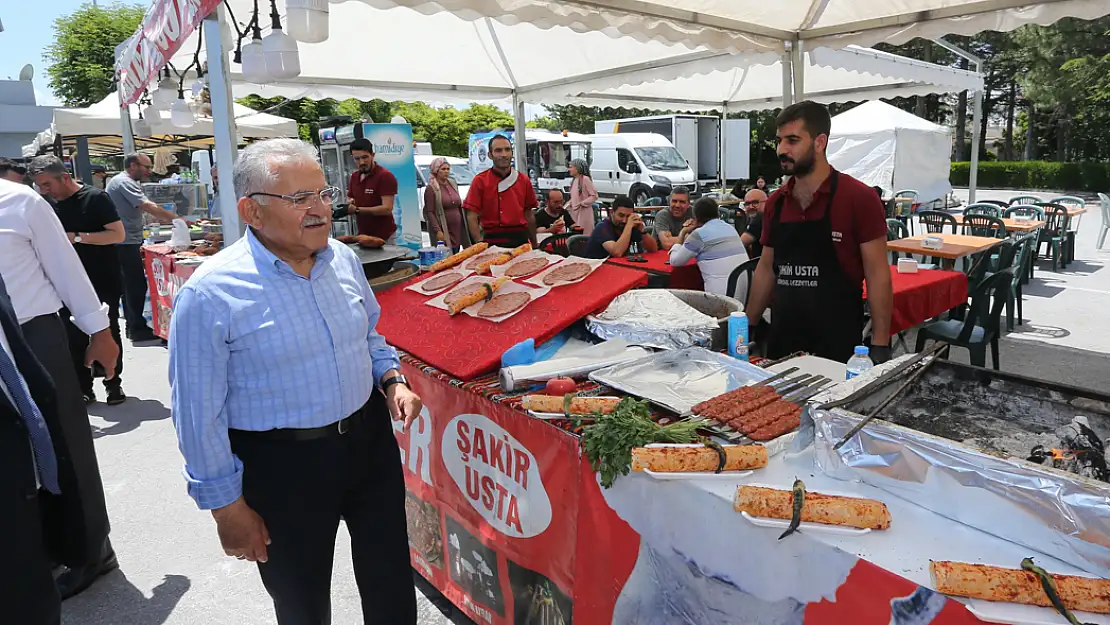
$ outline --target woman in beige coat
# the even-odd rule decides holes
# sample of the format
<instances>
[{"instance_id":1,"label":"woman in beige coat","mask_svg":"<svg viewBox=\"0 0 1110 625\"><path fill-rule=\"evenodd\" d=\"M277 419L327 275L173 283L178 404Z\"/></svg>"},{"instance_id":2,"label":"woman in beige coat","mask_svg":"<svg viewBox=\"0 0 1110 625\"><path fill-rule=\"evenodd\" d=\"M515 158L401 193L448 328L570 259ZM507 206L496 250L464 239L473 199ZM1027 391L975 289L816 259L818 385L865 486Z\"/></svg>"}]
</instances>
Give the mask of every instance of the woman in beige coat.
<instances>
[{"instance_id":1,"label":"woman in beige coat","mask_svg":"<svg viewBox=\"0 0 1110 625\"><path fill-rule=\"evenodd\" d=\"M581 226L585 235L590 235L594 229L595 223L593 205L599 198L589 173L588 165L584 159L574 159L570 165L569 170L573 178L570 190L570 202L567 208L575 224Z\"/></svg>"}]
</instances>

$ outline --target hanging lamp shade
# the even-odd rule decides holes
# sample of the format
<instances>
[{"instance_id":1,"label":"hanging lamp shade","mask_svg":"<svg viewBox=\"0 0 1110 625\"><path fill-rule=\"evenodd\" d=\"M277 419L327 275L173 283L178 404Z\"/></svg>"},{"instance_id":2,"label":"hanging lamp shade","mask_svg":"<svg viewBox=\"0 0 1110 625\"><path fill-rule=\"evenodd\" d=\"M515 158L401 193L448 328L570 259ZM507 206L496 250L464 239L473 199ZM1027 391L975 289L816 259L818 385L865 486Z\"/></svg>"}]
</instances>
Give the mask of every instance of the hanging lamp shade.
<instances>
[{"instance_id":1,"label":"hanging lamp shade","mask_svg":"<svg viewBox=\"0 0 1110 625\"><path fill-rule=\"evenodd\" d=\"M187 129L192 127L195 122L193 111L189 104L184 98L183 92L179 90L177 99L172 106L171 111L171 123L175 128Z\"/></svg>"},{"instance_id":2,"label":"hanging lamp shade","mask_svg":"<svg viewBox=\"0 0 1110 625\"><path fill-rule=\"evenodd\" d=\"M261 41L265 60L266 73L274 79L289 79L300 75L301 71L297 41L285 33L279 28L275 28Z\"/></svg>"},{"instance_id":3,"label":"hanging lamp shade","mask_svg":"<svg viewBox=\"0 0 1110 625\"><path fill-rule=\"evenodd\" d=\"M289 36L298 41L308 43L319 43L325 41L329 35L329 6L327 0L286 0L286 25Z\"/></svg>"},{"instance_id":4,"label":"hanging lamp shade","mask_svg":"<svg viewBox=\"0 0 1110 625\"><path fill-rule=\"evenodd\" d=\"M148 138L152 136L152 129L150 123L144 117L140 116L140 118L134 122L132 129L134 135L141 138Z\"/></svg>"},{"instance_id":5,"label":"hanging lamp shade","mask_svg":"<svg viewBox=\"0 0 1110 625\"><path fill-rule=\"evenodd\" d=\"M176 98L177 90L177 85L175 81L167 75L161 81L152 96L152 102L159 108L167 108L171 106Z\"/></svg>"},{"instance_id":6,"label":"hanging lamp shade","mask_svg":"<svg viewBox=\"0 0 1110 625\"><path fill-rule=\"evenodd\" d=\"M272 81L270 76L267 72L265 58L263 52L263 48L262 39L256 34L249 44L243 45L241 49L242 67L243 78L248 82L259 84L266 84Z\"/></svg>"}]
</instances>

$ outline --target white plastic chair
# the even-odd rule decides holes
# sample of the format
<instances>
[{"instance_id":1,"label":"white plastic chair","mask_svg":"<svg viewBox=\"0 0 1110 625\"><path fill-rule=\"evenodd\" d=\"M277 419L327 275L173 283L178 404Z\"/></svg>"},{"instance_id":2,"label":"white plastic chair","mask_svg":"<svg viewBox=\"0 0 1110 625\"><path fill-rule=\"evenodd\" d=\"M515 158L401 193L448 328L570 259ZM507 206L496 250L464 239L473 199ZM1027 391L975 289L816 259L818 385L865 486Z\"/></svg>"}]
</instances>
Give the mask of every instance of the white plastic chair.
<instances>
[{"instance_id":1,"label":"white plastic chair","mask_svg":"<svg viewBox=\"0 0 1110 625\"><path fill-rule=\"evenodd\" d=\"M1103 193L1099 193L1102 219L1101 230L1097 242L1096 249L1101 249L1110 230L1110 196Z\"/></svg>"}]
</instances>

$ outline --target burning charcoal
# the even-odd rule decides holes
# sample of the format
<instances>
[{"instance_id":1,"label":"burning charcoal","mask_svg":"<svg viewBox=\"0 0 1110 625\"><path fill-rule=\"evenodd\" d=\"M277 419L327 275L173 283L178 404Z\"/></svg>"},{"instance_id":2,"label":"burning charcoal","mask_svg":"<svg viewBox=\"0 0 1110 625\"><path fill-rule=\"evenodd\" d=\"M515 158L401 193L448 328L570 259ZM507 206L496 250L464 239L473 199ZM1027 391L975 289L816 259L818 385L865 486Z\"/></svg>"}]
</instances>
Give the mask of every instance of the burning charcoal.
<instances>
[{"instance_id":1,"label":"burning charcoal","mask_svg":"<svg viewBox=\"0 0 1110 625\"><path fill-rule=\"evenodd\" d=\"M1048 450L1054 468L1074 473L1092 479L1103 481L1110 481L1110 471L1108 471L1103 443L1090 426L1086 417L1077 416L1069 424L1056 431L1060 441L1060 448ZM1037 454L1037 448L1033 448L1032 454Z\"/></svg>"}]
</instances>

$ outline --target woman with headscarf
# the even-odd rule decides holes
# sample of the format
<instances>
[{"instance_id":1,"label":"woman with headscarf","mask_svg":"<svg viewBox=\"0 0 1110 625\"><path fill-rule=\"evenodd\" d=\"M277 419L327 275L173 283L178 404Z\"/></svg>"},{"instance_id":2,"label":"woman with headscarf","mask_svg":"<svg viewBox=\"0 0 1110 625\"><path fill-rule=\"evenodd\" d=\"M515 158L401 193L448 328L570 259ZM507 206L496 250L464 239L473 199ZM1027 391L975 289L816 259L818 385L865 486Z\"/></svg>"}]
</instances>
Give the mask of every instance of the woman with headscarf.
<instances>
[{"instance_id":1,"label":"woman with headscarf","mask_svg":"<svg viewBox=\"0 0 1110 625\"><path fill-rule=\"evenodd\" d=\"M583 234L588 236L592 233L595 223L594 218L593 205L598 199L598 195L590 176L588 165L584 159L575 159L570 164L569 171L573 178L570 190L570 202L567 208L575 224L583 227Z\"/></svg>"},{"instance_id":2,"label":"woman with headscarf","mask_svg":"<svg viewBox=\"0 0 1110 625\"><path fill-rule=\"evenodd\" d=\"M446 247L454 252L471 244L462 205L462 201L456 183L450 176L450 164L442 157L437 157L431 162L429 170L429 183L425 189L424 202L424 217L434 246L437 241L443 241Z\"/></svg>"}]
</instances>

